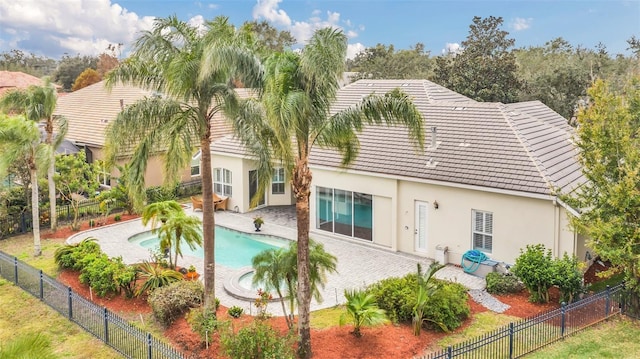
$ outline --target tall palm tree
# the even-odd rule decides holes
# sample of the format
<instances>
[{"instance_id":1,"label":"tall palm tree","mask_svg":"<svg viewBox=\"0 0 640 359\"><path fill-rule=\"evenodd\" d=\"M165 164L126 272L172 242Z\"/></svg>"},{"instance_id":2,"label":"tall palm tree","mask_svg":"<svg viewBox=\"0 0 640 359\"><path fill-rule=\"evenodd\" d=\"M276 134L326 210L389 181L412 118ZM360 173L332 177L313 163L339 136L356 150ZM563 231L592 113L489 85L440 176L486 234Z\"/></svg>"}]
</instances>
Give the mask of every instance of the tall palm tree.
<instances>
[{"instance_id":1,"label":"tall palm tree","mask_svg":"<svg viewBox=\"0 0 640 359\"><path fill-rule=\"evenodd\" d=\"M0 99L0 108L25 115L27 119L38 122L44 121L44 127L46 134L45 143L52 147L47 173L50 208L50 227L53 232L57 229L56 192L54 179L55 169L55 150L60 144L66 134L66 121L61 117L54 117L53 113L57 104L57 92L55 88L48 78L46 77L42 86L31 86L24 90L18 90L10 91ZM55 127L59 128L58 134L54 137L54 132Z\"/></svg>"},{"instance_id":2,"label":"tall palm tree","mask_svg":"<svg viewBox=\"0 0 640 359\"><path fill-rule=\"evenodd\" d=\"M165 158L165 182L173 183L177 181L179 171L187 167L193 154L199 146L202 154L203 211L205 306L213 307L215 302L214 215L212 171L210 149L210 140L213 130L211 120L216 113L229 111L239 103L231 80L238 80L248 86L254 86L262 71L259 61L246 46L246 36L238 31L223 16L207 22L201 28L196 28L174 17L156 19L151 30L143 33L136 41L132 55L106 76L108 87L118 82L127 83L154 91L159 94L140 101L126 108L110 126L107 132L107 154L112 164L120 151L132 151L129 178L129 190L138 209L144 201L144 177L149 157L162 151Z\"/></svg>"},{"instance_id":3,"label":"tall palm tree","mask_svg":"<svg viewBox=\"0 0 640 359\"><path fill-rule=\"evenodd\" d=\"M23 116L15 116L9 117L0 113L0 154L0 178L4 178L7 173L7 169L17 158L25 158L29 170L31 182L31 199L32 223L34 242L34 256L41 256L41 251L38 196L39 195L38 180L39 173L43 172L48 165L50 155L51 147L41 142L41 134L37 123L31 121L27 121Z\"/></svg>"},{"instance_id":4,"label":"tall palm tree","mask_svg":"<svg viewBox=\"0 0 640 359\"><path fill-rule=\"evenodd\" d=\"M346 166L357 156L359 142L356 133L368 124L404 124L418 147L423 148L423 118L407 96L397 89L382 96L369 96L357 105L333 114L330 107L336 99L340 79L344 70L347 44L346 36L340 30L325 28L316 31L301 53L288 52L271 55L265 62L265 79L260 102L250 101L243 106L234 123L234 130L247 150L257 159L258 191L254 201L263 193L271 178L274 163L281 162L288 173L296 200L298 256L298 289L297 293L299 313L298 324L298 357L305 358L311 357L311 350L309 318L311 296L309 258L309 201L312 177L308 164L309 153L314 145L335 149L343 155L342 163Z\"/></svg>"},{"instance_id":5,"label":"tall palm tree","mask_svg":"<svg viewBox=\"0 0 640 359\"><path fill-rule=\"evenodd\" d=\"M169 249L169 253L173 252L174 256L174 260L170 260L170 268L175 269L177 265L178 256L182 257L181 241L183 241L193 250L202 245L202 232L201 228L202 222L197 216L188 216L182 209L181 211L172 213L160 227L158 233L161 243L161 249L163 246Z\"/></svg>"}]
</instances>

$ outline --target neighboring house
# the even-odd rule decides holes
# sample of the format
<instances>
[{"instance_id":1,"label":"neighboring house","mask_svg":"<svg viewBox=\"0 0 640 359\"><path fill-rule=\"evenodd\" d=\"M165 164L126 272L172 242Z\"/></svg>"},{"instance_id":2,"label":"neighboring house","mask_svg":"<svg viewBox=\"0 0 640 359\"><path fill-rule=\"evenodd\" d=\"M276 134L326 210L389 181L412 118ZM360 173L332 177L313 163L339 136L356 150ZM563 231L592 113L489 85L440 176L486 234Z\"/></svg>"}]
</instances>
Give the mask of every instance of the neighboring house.
<instances>
[{"instance_id":1,"label":"neighboring house","mask_svg":"<svg viewBox=\"0 0 640 359\"><path fill-rule=\"evenodd\" d=\"M371 93L383 94L397 87L409 94L425 118L425 147L423 151L416 150L403 127L369 126L358 136L361 146L359 155L348 169L340 168L340 154L315 147L312 151L309 165L313 173L313 185L310 203L311 231L364 243L396 251L434 258L437 246L447 246L449 262L459 264L464 253L472 248L482 250L492 259L512 264L527 244L542 243L556 255L566 252L583 259L587 251L584 239L569 228L567 212L572 211L554 195L558 191L567 192L584 182L572 139L574 132L562 117L538 101L510 104L477 102L426 80L361 80L340 89L334 111L352 106ZM230 135L212 144L213 164L217 190L230 197L230 207L249 212L249 198L255 191L255 182L251 180L256 163L245 155L238 141ZM294 204L288 178L278 171L263 201L264 205Z\"/></svg>"},{"instance_id":2,"label":"neighboring house","mask_svg":"<svg viewBox=\"0 0 640 359\"><path fill-rule=\"evenodd\" d=\"M109 123L113 122L122 109L146 97L157 96L159 94L132 86L118 84L108 91L102 81L68 94L58 99L57 107L54 114L66 117L68 125L67 139L73 141L75 145L85 150L88 162L104 159L105 131ZM147 186L157 186L163 183L163 164L160 156L155 156L150 159L145 176L145 182ZM212 141L231 132L231 125L218 113L212 120L214 127L212 134ZM181 176L182 182L200 178L200 152L195 152L190 168L186 168ZM101 186L106 187L111 186L111 178L120 176L116 168L109 171L104 171L100 177ZM127 162L127 155L122 155L118 161L121 165ZM238 93L242 96L247 96L247 91L243 89L238 89Z\"/></svg>"},{"instance_id":3,"label":"neighboring house","mask_svg":"<svg viewBox=\"0 0 640 359\"><path fill-rule=\"evenodd\" d=\"M15 89L25 89L32 85L41 86L43 83L42 79L22 72L6 71L0 71L0 97L6 92ZM59 93L63 87L54 84Z\"/></svg>"}]
</instances>

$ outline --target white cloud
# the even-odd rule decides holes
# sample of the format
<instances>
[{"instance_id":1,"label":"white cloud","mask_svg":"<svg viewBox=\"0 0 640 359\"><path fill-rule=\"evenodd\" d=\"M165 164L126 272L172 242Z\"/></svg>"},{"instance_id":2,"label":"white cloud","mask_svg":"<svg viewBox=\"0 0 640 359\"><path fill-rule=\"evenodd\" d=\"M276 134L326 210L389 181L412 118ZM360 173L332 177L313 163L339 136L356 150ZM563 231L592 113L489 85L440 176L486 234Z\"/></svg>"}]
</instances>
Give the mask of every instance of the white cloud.
<instances>
[{"instance_id":1,"label":"white cloud","mask_svg":"<svg viewBox=\"0 0 640 359\"><path fill-rule=\"evenodd\" d=\"M516 31L521 31L530 28L533 21L533 18L524 18L516 17L515 19L511 21L510 27L514 29Z\"/></svg>"},{"instance_id":2,"label":"white cloud","mask_svg":"<svg viewBox=\"0 0 640 359\"><path fill-rule=\"evenodd\" d=\"M71 55L79 54L84 55L97 55L105 51L108 44L130 44L138 35L139 31L149 29L153 21L153 17L141 17L108 0L81 0L61 1L39 0L0 0L0 37L2 41L0 51L8 51L12 49L21 49L30 52L37 48L37 55L59 57L65 52Z\"/></svg>"},{"instance_id":3,"label":"white cloud","mask_svg":"<svg viewBox=\"0 0 640 359\"><path fill-rule=\"evenodd\" d=\"M347 19L342 21L348 28L346 29L340 25L341 21L339 12L326 11L326 19L321 18L322 12L319 10L313 10L310 17L305 21L293 21L284 10L279 8L279 4L283 0L257 0L257 4L253 7L253 18L258 19L263 18L269 22L291 32L291 33L300 45L304 45L311 37L317 29L329 27L342 29L349 38L354 38L358 36L358 32L352 28L351 21ZM365 29L361 24L358 30L361 31Z\"/></svg>"},{"instance_id":4,"label":"white cloud","mask_svg":"<svg viewBox=\"0 0 640 359\"><path fill-rule=\"evenodd\" d=\"M205 21L204 17L201 15L196 15L187 21L188 24L198 29L198 31L200 34L204 33L205 29L204 25Z\"/></svg>"},{"instance_id":5,"label":"white cloud","mask_svg":"<svg viewBox=\"0 0 640 359\"><path fill-rule=\"evenodd\" d=\"M347 59L353 59L358 53L363 52L366 48L363 44L359 43L354 43L356 44L348 44L347 53Z\"/></svg>"},{"instance_id":6,"label":"white cloud","mask_svg":"<svg viewBox=\"0 0 640 359\"><path fill-rule=\"evenodd\" d=\"M252 15L255 20L261 17L272 23L279 25L290 26L292 21L285 11L279 8L279 3L283 0L258 0L256 5L254 6Z\"/></svg>"},{"instance_id":7,"label":"white cloud","mask_svg":"<svg viewBox=\"0 0 640 359\"><path fill-rule=\"evenodd\" d=\"M455 54L460 53L462 49L459 43L446 43L445 47L442 51L443 54L450 54L448 53Z\"/></svg>"}]
</instances>

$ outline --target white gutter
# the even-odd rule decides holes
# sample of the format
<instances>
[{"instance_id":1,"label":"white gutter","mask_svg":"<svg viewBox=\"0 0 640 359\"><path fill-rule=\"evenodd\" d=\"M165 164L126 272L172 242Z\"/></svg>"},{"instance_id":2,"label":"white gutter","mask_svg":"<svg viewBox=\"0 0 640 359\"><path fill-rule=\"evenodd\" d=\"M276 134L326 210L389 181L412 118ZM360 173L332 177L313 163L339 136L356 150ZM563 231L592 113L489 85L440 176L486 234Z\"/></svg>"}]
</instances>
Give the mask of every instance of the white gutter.
<instances>
[{"instance_id":1,"label":"white gutter","mask_svg":"<svg viewBox=\"0 0 640 359\"><path fill-rule=\"evenodd\" d=\"M567 210L569 213L578 218L580 218L581 214L576 210L557 197L555 197L554 201L559 205Z\"/></svg>"}]
</instances>

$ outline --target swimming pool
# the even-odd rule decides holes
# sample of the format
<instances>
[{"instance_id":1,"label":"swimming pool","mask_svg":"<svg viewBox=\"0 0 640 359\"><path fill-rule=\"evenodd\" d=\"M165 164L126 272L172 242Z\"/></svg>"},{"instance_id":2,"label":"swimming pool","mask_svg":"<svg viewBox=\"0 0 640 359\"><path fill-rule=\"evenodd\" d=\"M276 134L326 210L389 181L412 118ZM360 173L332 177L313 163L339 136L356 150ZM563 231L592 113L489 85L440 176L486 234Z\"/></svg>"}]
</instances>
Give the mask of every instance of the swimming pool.
<instances>
[{"instance_id":1,"label":"swimming pool","mask_svg":"<svg viewBox=\"0 0 640 359\"><path fill-rule=\"evenodd\" d=\"M215 258L216 264L220 264L235 269L251 266L251 259L257 254L265 250L271 249L275 249L287 246L290 241L286 239L278 237L263 235L258 235L236 231L223 227L215 226ZM159 250L159 238L149 230L135 235L129 238L129 242L148 249ZM204 258L204 251L202 247L197 247L192 251L184 241L180 244L183 255L188 255L200 258Z\"/></svg>"}]
</instances>

